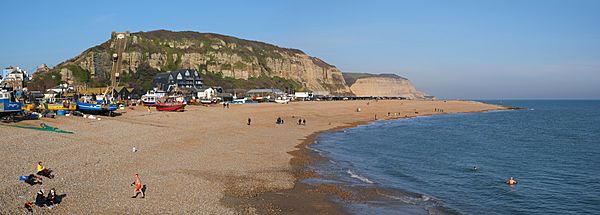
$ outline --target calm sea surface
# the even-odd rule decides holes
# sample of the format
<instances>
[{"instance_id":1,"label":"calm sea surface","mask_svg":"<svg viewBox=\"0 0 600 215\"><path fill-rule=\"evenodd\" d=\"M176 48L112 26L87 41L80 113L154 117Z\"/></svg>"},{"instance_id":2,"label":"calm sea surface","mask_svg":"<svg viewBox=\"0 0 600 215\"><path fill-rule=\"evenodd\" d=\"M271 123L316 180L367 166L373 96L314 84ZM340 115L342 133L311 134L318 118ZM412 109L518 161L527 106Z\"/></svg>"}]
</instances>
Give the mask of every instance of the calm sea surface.
<instances>
[{"instance_id":1,"label":"calm sea surface","mask_svg":"<svg viewBox=\"0 0 600 215\"><path fill-rule=\"evenodd\" d=\"M382 121L341 131L322 134L311 147L330 161L311 166L325 177L310 183L324 183L341 184L351 188L383 190L397 190L383 195L375 200L348 204L348 209L359 214L425 213L425 209L438 207L445 208L451 213L456 212L468 214L600 214L600 101L563 101L516 100L512 101L485 101L526 108L527 110L442 115L409 119ZM520 182L515 186L508 186L504 182L510 175Z\"/></svg>"}]
</instances>

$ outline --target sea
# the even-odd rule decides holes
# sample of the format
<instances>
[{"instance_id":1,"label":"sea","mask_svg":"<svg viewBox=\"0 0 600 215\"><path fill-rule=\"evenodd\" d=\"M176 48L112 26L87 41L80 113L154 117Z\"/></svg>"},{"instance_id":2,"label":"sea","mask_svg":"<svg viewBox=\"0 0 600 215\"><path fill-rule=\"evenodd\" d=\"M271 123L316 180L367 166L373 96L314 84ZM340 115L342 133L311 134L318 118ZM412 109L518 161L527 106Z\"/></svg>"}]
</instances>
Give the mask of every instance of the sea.
<instances>
[{"instance_id":1,"label":"sea","mask_svg":"<svg viewBox=\"0 0 600 215\"><path fill-rule=\"evenodd\" d=\"M306 183L336 185L347 191L352 192L355 197L350 200L337 199L350 213L358 214L600 214L600 100L511 100L495 101L489 100L484 102L523 108L522 110L508 110L473 113L448 114L393 120L382 120L352 128L322 133L309 148L327 161L314 163L309 167L321 175L319 178L305 179ZM519 181L517 185L509 186L505 182L510 176Z\"/></svg>"}]
</instances>

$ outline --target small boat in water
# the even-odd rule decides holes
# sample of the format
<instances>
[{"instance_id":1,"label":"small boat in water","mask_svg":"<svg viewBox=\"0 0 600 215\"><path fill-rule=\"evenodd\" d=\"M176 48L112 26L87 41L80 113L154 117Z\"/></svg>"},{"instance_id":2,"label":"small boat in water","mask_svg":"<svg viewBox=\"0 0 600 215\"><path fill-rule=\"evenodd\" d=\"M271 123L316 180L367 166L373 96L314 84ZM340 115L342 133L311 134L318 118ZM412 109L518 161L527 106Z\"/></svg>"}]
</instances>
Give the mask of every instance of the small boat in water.
<instances>
[{"instance_id":1,"label":"small boat in water","mask_svg":"<svg viewBox=\"0 0 600 215\"><path fill-rule=\"evenodd\" d=\"M155 104L155 106L157 111L183 111L186 105L186 103L180 102L169 102L161 103L163 102L159 102Z\"/></svg>"},{"instance_id":2,"label":"small boat in water","mask_svg":"<svg viewBox=\"0 0 600 215\"><path fill-rule=\"evenodd\" d=\"M12 101L10 92L2 91L0 93L0 118L3 118L9 116L13 116L21 112L22 110L22 104L19 102L14 102Z\"/></svg>"}]
</instances>

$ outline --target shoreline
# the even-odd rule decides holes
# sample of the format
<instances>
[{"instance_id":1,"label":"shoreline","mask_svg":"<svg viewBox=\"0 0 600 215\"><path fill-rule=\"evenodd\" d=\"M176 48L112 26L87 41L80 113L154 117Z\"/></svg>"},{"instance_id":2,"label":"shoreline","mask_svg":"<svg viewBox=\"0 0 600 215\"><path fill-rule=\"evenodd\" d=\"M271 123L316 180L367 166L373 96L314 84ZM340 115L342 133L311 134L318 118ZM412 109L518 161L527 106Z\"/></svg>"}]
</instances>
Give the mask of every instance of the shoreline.
<instances>
[{"instance_id":1,"label":"shoreline","mask_svg":"<svg viewBox=\"0 0 600 215\"><path fill-rule=\"evenodd\" d=\"M116 214L120 212L151 213L197 213L220 214L311 214L318 213L341 214L347 213L342 206L331 200L334 195L348 200L356 197L335 186L317 186L301 183L301 179L314 177L316 172L306 171L307 164L320 161L307 147L322 133L370 123L376 114L379 120L438 114L434 112L434 108L443 108L448 113L506 109L505 107L478 102L448 101L383 100L379 101L344 101L302 102L286 104L269 104L235 105L228 109L218 107L190 106L184 113L158 112L147 112L142 106L127 110L123 115L114 118L102 117L101 121L91 120L80 117L64 117L19 122L15 124L34 126L44 123L75 134L63 134L8 127L0 129L0 134L6 139L5 150L0 151L0 162L6 163L0 169L5 174L0 177L0 203L7 206L0 209L0 213L12 214L21 212L23 201L33 198L37 190L55 188L59 194L65 193L69 195L52 213L68 213L74 211L85 211L91 213ZM30 186L13 179L35 169L33 164L41 160L56 171L57 178L45 181L41 186ZM148 183L148 196L142 200L130 198L131 189L128 185L133 173L139 173L143 184ZM285 118L286 124L274 124L277 117ZM307 119L306 125L297 125L298 119ZM252 117L252 126L246 125L248 117ZM137 152L132 152L132 147L136 147Z\"/></svg>"},{"instance_id":2,"label":"shoreline","mask_svg":"<svg viewBox=\"0 0 600 215\"><path fill-rule=\"evenodd\" d=\"M345 203L352 202L363 202L368 199L373 199L375 195L382 195L381 191L385 191L378 188L344 190L341 185L322 184L316 185L306 183L301 180L312 178L324 178L313 170L309 170L309 166L318 162L328 162L329 158L325 157L310 149L310 145L314 144L320 135L330 132L336 132L364 125L368 125L380 121L403 120L420 117L425 117L437 115L469 113L483 113L492 111L515 110L522 110L522 108L480 102L485 104L494 105L502 108L496 109L449 113L440 113L424 114L412 116L377 119L359 121L315 132L307 136L297 145L293 151L287 152L293 156L290 160L291 172L295 179L293 188L289 189L274 191L269 191L258 194L254 200L247 199L244 203L258 209L258 214L277 214L281 213L288 214L352 214L352 212L347 210L344 206ZM461 214L451 208L435 206L434 212L444 214ZM356 192L363 191L367 191L358 197ZM260 199L264 201L254 201ZM338 198L340 201L333 200Z\"/></svg>"}]
</instances>

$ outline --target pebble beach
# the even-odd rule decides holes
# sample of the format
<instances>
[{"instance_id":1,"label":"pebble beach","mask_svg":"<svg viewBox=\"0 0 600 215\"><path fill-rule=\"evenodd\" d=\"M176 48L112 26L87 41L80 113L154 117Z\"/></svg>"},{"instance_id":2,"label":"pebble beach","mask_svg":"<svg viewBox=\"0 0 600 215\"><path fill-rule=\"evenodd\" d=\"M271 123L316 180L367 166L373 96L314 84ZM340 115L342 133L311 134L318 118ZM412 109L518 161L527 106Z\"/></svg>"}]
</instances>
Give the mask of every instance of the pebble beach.
<instances>
[{"instance_id":1,"label":"pebble beach","mask_svg":"<svg viewBox=\"0 0 600 215\"><path fill-rule=\"evenodd\" d=\"M0 155L0 206L0 214L19 214L27 212L22 205L28 201L33 201L38 190L55 188L59 195L65 195L61 203L53 209L34 207L34 213L65 214L265 214L346 213L329 200L333 192L310 192L318 188L295 186L299 176L293 171L301 168L302 162L291 162L298 154L293 152L312 135L325 131L372 121L425 115L500 110L506 107L471 101L453 101L374 100L364 101L295 102L287 104L259 104L231 105L227 108L217 105L211 107L199 106L187 106L185 112L149 112L143 107L139 106L120 111L122 115L115 117L100 117L101 121L72 116L0 124L11 125L36 126L43 123L75 134L69 134L32 130L0 125L1 146ZM38 161L43 161L45 166L54 170L55 179L44 178L43 184L31 186L19 180L19 176L33 174ZM147 187L145 199L131 197L134 188L130 186L136 173ZM306 125L297 125L298 119L306 119ZM284 120L284 124L274 123L279 116ZM287 197L292 200L293 207L283 199ZM265 193L280 193L280 195L262 195ZM247 125L248 118L252 119L251 125Z\"/></svg>"}]
</instances>

